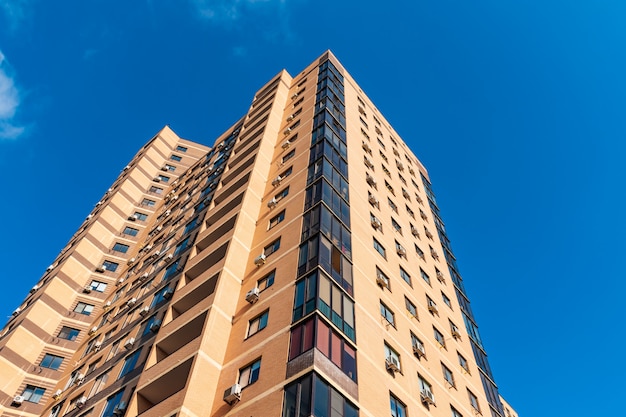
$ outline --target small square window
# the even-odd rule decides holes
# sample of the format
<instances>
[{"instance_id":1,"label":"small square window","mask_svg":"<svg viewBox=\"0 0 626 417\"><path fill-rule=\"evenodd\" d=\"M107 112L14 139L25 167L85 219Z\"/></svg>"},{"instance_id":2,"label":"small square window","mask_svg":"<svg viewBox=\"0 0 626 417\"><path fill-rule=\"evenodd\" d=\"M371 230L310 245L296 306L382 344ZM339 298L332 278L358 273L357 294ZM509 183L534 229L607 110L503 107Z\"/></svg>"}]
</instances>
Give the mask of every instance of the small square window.
<instances>
[{"instance_id":1,"label":"small square window","mask_svg":"<svg viewBox=\"0 0 626 417\"><path fill-rule=\"evenodd\" d=\"M131 227L126 226L123 232L124 235L133 236L133 237L138 235L139 230Z\"/></svg>"},{"instance_id":2,"label":"small square window","mask_svg":"<svg viewBox=\"0 0 626 417\"><path fill-rule=\"evenodd\" d=\"M92 280L88 287L92 288L90 289L97 292L102 292L106 291L107 285L106 283L95 280Z\"/></svg>"},{"instance_id":3,"label":"small square window","mask_svg":"<svg viewBox=\"0 0 626 417\"><path fill-rule=\"evenodd\" d=\"M91 314L94 308L94 305L86 304L88 303L78 302L73 311L80 314L87 315L87 316Z\"/></svg>"},{"instance_id":4,"label":"small square window","mask_svg":"<svg viewBox=\"0 0 626 417\"><path fill-rule=\"evenodd\" d=\"M247 338L255 334L265 328L268 321L269 309L258 316L253 319L249 321L248 332Z\"/></svg>"},{"instance_id":5,"label":"small square window","mask_svg":"<svg viewBox=\"0 0 626 417\"><path fill-rule=\"evenodd\" d=\"M172 154L174 155L171 155L170 159L173 161L180 162L182 159L182 157L178 155Z\"/></svg>"},{"instance_id":6,"label":"small square window","mask_svg":"<svg viewBox=\"0 0 626 417\"><path fill-rule=\"evenodd\" d=\"M128 251L129 247L129 246L118 242L117 244L116 242L112 250L116 252L126 253Z\"/></svg>"},{"instance_id":7,"label":"small square window","mask_svg":"<svg viewBox=\"0 0 626 417\"><path fill-rule=\"evenodd\" d=\"M442 292L442 294L441 292L443 302L450 308L452 308L451 300L450 299L446 294Z\"/></svg>"},{"instance_id":8,"label":"small square window","mask_svg":"<svg viewBox=\"0 0 626 417\"><path fill-rule=\"evenodd\" d=\"M271 255L272 254L277 251L280 247L280 241L281 241L280 237L265 247L263 253L267 256Z\"/></svg>"},{"instance_id":9,"label":"small square window","mask_svg":"<svg viewBox=\"0 0 626 417\"><path fill-rule=\"evenodd\" d=\"M268 229L270 229L272 228L284 220L285 216L285 210L282 210L282 211L272 218L270 220Z\"/></svg>"},{"instance_id":10,"label":"small square window","mask_svg":"<svg viewBox=\"0 0 626 417\"><path fill-rule=\"evenodd\" d=\"M412 286L412 283L410 275L401 267L400 268L400 275L404 281L408 284Z\"/></svg>"},{"instance_id":11,"label":"small square window","mask_svg":"<svg viewBox=\"0 0 626 417\"><path fill-rule=\"evenodd\" d=\"M433 327L434 335L435 339L439 344L441 347L446 348L445 338L444 337L442 333L437 329Z\"/></svg>"},{"instance_id":12,"label":"small square window","mask_svg":"<svg viewBox=\"0 0 626 417\"><path fill-rule=\"evenodd\" d=\"M39 403L45 392L45 389L43 388L31 385L27 385L22 394L24 400L30 402L35 403Z\"/></svg>"},{"instance_id":13,"label":"small square window","mask_svg":"<svg viewBox=\"0 0 626 417\"><path fill-rule=\"evenodd\" d=\"M375 239L373 239L373 245L376 250L382 257L386 259L386 252L384 247Z\"/></svg>"},{"instance_id":14,"label":"small square window","mask_svg":"<svg viewBox=\"0 0 626 417\"><path fill-rule=\"evenodd\" d=\"M238 382L241 387L244 388L249 385L257 381L260 375L260 371L261 359L259 359L251 364L241 369L240 368Z\"/></svg>"},{"instance_id":15,"label":"small square window","mask_svg":"<svg viewBox=\"0 0 626 417\"><path fill-rule=\"evenodd\" d=\"M452 387L455 387L454 375L450 369L442 363L441 363L444 380Z\"/></svg>"},{"instance_id":16,"label":"small square window","mask_svg":"<svg viewBox=\"0 0 626 417\"><path fill-rule=\"evenodd\" d=\"M155 186L151 186L149 189L149 192L155 194L160 195L163 193L163 189L159 187Z\"/></svg>"},{"instance_id":17,"label":"small square window","mask_svg":"<svg viewBox=\"0 0 626 417\"><path fill-rule=\"evenodd\" d=\"M257 281L257 288L261 291L265 290L267 288L273 285L275 277L275 270L273 270L273 271Z\"/></svg>"},{"instance_id":18,"label":"small square window","mask_svg":"<svg viewBox=\"0 0 626 417\"><path fill-rule=\"evenodd\" d=\"M41 368L46 368L56 370L58 370L62 363L64 358L62 357L50 354L46 354L40 363Z\"/></svg>"},{"instance_id":19,"label":"small square window","mask_svg":"<svg viewBox=\"0 0 626 417\"><path fill-rule=\"evenodd\" d=\"M119 264L111 261L105 260L103 263L103 269L107 270L105 271L115 272L119 266Z\"/></svg>"},{"instance_id":20,"label":"small square window","mask_svg":"<svg viewBox=\"0 0 626 417\"><path fill-rule=\"evenodd\" d=\"M391 416L394 417L407 417L406 405L401 402L401 401L391 394L390 395L390 400Z\"/></svg>"},{"instance_id":21,"label":"small square window","mask_svg":"<svg viewBox=\"0 0 626 417\"><path fill-rule=\"evenodd\" d=\"M133 217L137 220L141 221L145 221L147 219L148 215L140 212L135 212L133 216L131 217Z\"/></svg>"},{"instance_id":22,"label":"small square window","mask_svg":"<svg viewBox=\"0 0 626 417\"><path fill-rule=\"evenodd\" d=\"M421 268L420 269L420 274L423 280L430 285L431 285L431 281L430 278L426 272Z\"/></svg>"},{"instance_id":23,"label":"small square window","mask_svg":"<svg viewBox=\"0 0 626 417\"><path fill-rule=\"evenodd\" d=\"M287 161L295 156L295 149L292 149L291 151L282 157L282 163L288 162Z\"/></svg>"},{"instance_id":24,"label":"small square window","mask_svg":"<svg viewBox=\"0 0 626 417\"><path fill-rule=\"evenodd\" d=\"M176 151L183 152L183 153L187 152L188 148L183 146L178 145L176 149Z\"/></svg>"},{"instance_id":25,"label":"small square window","mask_svg":"<svg viewBox=\"0 0 626 417\"><path fill-rule=\"evenodd\" d=\"M80 330L73 328L65 326L63 326L59 333L57 337L61 339L69 340L71 341L75 341L80 332Z\"/></svg>"},{"instance_id":26,"label":"small square window","mask_svg":"<svg viewBox=\"0 0 626 417\"><path fill-rule=\"evenodd\" d=\"M418 315L416 307L409 299L405 297L405 304L408 314L409 312L410 317L417 318L418 318Z\"/></svg>"},{"instance_id":27,"label":"small square window","mask_svg":"<svg viewBox=\"0 0 626 417\"><path fill-rule=\"evenodd\" d=\"M381 316L390 324L395 327L395 316L392 310L390 310L381 300L380 304L380 308Z\"/></svg>"},{"instance_id":28,"label":"small square window","mask_svg":"<svg viewBox=\"0 0 626 417\"><path fill-rule=\"evenodd\" d=\"M479 413L480 413L480 407L477 396L474 394L468 389L469 390L467 390L470 403L473 409Z\"/></svg>"},{"instance_id":29,"label":"small square window","mask_svg":"<svg viewBox=\"0 0 626 417\"><path fill-rule=\"evenodd\" d=\"M457 354L459 362L460 367L467 373L469 374L470 372L469 365L467 361L461 354L457 352Z\"/></svg>"}]
</instances>

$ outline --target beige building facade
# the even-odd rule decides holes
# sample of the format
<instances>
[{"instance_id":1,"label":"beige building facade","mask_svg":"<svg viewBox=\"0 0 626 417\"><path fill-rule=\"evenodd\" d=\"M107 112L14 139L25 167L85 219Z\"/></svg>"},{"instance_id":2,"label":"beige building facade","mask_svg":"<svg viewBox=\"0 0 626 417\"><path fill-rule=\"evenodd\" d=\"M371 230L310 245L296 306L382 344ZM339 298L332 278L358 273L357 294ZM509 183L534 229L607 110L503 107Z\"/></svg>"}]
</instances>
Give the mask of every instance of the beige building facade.
<instances>
[{"instance_id":1,"label":"beige building facade","mask_svg":"<svg viewBox=\"0 0 626 417\"><path fill-rule=\"evenodd\" d=\"M496 388L425 168L329 51L294 78L283 70L257 92L247 113L209 147L180 139L166 127L140 150L0 333L0 414L8 416L303 416L471 416L477 414L508 417Z\"/></svg>"}]
</instances>

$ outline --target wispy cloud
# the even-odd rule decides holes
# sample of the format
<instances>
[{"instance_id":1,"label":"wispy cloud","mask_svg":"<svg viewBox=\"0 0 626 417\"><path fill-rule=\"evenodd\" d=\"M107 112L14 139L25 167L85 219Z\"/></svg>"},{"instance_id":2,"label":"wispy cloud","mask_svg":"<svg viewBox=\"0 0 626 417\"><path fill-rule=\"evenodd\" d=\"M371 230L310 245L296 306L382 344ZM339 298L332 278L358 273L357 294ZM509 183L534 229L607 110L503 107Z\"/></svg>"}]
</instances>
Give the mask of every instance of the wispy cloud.
<instances>
[{"instance_id":1,"label":"wispy cloud","mask_svg":"<svg viewBox=\"0 0 626 417\"><path fill-rule=\"evenodd\" d=\"M27 12L28 4L31 0L0 0L0 14L4 16L4 20L6 25L5 28L11 31L15 31L18 27L24 20L26 18Z\"/></svg>"},{"instance_id":2,"label":"wispy cloud","mask_svg":"<svg viewBox=\"0 0 626 417\"><path fill-rule=\"evenodd\" d=\"M0 50L0 140L16 139L24 133L25 128L15 123L15 116L20 103L20 95L13 78L10 74L10 70L5 58Z\"/></svg>"},{"instance_id":3,"label":"wispy cloud","mask_svg":"<svg viewBox=\"0 0 626 417\"><path fill-rule=\"evenodd\" d=\"M233 30L252 30L264 40L272 42L291 42L294 36L290 26L288 1L292 4L295 0L189 0L199 19ZM238 55L237 50L234 55Z\"/></svg>"}]
</instances>

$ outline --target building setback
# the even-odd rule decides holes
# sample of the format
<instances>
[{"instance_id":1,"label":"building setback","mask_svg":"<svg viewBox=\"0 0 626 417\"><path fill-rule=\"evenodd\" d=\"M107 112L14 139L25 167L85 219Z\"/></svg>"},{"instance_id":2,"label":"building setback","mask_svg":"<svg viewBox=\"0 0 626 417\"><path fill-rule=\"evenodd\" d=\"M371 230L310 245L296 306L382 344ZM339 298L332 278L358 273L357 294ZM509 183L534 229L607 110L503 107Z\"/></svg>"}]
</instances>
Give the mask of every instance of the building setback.
<instances>
[{"instance_id":1,"label":"building setback","mask_svg":"<svg viewBox=\"0 0 626 417\"><path fill-rule=\"evenodd\" d=\"M257 92L247 114L219 137L211 148L182 139L166 127L138 152L0 332L0 415L5 416L252 416L315 417L346 416L470 416L515 417L515 412L499 396L425 168L329 51L294 78L283 70Z\"/></svg>"}]
</instances>

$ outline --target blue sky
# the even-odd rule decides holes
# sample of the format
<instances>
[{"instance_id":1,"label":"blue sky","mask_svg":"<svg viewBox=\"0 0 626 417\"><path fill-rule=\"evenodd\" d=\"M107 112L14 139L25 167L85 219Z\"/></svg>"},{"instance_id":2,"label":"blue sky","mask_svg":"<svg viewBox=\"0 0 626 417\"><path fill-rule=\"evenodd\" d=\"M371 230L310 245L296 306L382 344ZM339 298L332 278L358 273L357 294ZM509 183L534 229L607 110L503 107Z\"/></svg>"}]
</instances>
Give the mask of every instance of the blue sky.
<instances>
[{"instance_id":1,"label":"blue sky","mask_svg":"<svg viewBox=\"0 0 626 417\"><path fill-rule=\"evenodd\" d=\"M389 2L305 0L222 0L82 1L0 0L0 168L6 177L0 207L2 227L0 317L3 321L24 297L139 147L167 123L182 137L208 144L246 111L254 92L283 67L294 75L326 49L331 49L429 170L500 390L523 417L610 415L621 409L626 367L621 350L626 286L620 260L624 251L624 167L626 124L625 1L527 0L522 2L486 0L393 1Z\"/></svg>"}]
</instances>

